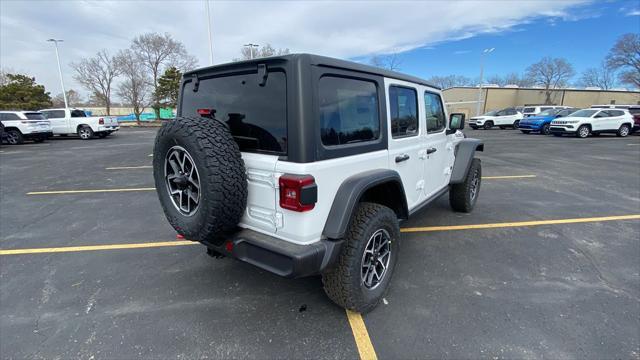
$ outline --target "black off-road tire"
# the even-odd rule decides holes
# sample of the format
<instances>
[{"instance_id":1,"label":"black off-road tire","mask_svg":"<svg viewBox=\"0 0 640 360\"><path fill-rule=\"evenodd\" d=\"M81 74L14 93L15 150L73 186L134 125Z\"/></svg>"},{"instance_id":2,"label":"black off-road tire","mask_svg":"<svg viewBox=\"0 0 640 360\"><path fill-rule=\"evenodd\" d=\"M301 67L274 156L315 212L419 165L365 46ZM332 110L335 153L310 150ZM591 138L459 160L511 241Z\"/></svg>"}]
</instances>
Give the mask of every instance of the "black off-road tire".
<instances>
[{"instance_id":1,"label":"black off-road tire","mask_svg":"<svg viewBox=\"0 0 640 360\"><path fill-rule=\"evenodd\" d=\"M379 204L363 202L359 204L351 220L340 255L334 264L323 272L322 277L325 292L331 300L343 308L362 313L372 311L385 295L388 289L398 257L400 232L398 219L395 213L389 208ZM377 287L369 290L362 281L362 264L365 248L371 236L381 229L387 231L391 239L391 251L389 263L386 272Z\"/></svg>"},{"instance_id":2,"label":"black off-road tire","mask_svg":"<svg viewBox=\"0 0 640 360\"><path fill-rule=\"evenodd\" d=\"M483 128L485 130L490 130L494 125L493 121L488 121L484 123Z\"/></svg>"},{"instance_id":3,"label":"black off-road tire","mask_svg":"<svg viewBox=\"0 0 640 360\"><path fill-rule=\"evenodd\" d=\"M247 199L247 182L244 163L238 146L228 129L224 124L216 120L191 117L179 117L174 120L163 123L156 137L153 155L154 178L157 191L164 212L169 222L179 234L190 240L220 245L224 240L224 235L235 229L245 210ZM173 203L168 191L164 168L167 154L173 146L180 146L190 155L198 172L200 187L200 199L197 210L191 215L185 215L179 211Z\"/></svg>"},{"instance_id":4,"label":"black off-road tire","mask_svg":"<svg viewBox=\"0 0 640 360\"><path fill-rule=\"evenodd\" d=\"M451 185L449 191L449 195L450 205L454 211L468 213L472 211L477 201L481 186L482 171L480 159L474 158L465 179L462 183ZM475 186L475 196L473 189Z\"/></svg>"}]
</instances>

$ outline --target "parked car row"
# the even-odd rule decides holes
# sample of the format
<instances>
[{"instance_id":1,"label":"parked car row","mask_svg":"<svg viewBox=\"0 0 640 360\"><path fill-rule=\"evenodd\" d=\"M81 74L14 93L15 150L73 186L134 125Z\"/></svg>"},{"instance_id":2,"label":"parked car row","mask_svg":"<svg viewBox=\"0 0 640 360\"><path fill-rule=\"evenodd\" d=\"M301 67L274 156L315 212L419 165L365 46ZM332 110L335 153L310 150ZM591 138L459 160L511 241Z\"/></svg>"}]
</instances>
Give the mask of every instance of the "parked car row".
<instances>
[{"instance_id":1,"label":"parked car row","mask_svg":"<svg viewBox=\"0 0 640 360\"><path fill-rule=\"evenodd\" d=\"M556 136L568 134L583 138L590 135L597 136L602 133L613 133L623 137L640 130L640 105L594 105L590 108L581 109L564 106L532 106L491 111L483 115L470 118L469 126L474 129L483 129L487 130L497 126L502 129L509 128L518 129L524 134L537 133L547 135L552 134Z\"/></svg>"},{"instance_id":2,"label":"parked car row","mask_svg":"<svg viewBox=\"0 0 640 360\"><path fill-rule=\"evenodd\" d=\"M58 109L45 109L38 111L0 111L0 121L2 125L2 138L8 143L13 145L22 143L26 140L32 140L36 142L41 142L55 135L65 136L72 135L77 135L84 140L88 140L94 137L104 138L119 130L119 125L116 117L102 116L88 116L82 109L64 108Z\"/></svg>"}]
</instances>

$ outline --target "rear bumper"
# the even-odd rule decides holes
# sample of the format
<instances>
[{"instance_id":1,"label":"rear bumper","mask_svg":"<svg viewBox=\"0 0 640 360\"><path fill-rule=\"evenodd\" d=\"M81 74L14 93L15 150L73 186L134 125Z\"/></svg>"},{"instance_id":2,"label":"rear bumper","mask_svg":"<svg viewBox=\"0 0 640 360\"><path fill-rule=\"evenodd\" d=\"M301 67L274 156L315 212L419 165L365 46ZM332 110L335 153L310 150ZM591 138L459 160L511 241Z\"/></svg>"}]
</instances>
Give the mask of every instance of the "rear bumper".
<instances>
[{"instance_id":1,"label":"rear bumper","mask_svg":"<svg viewBox=\"0 0 640 360\"><path fill-rule=\"evenodd\" d=\"M111 132L118 131L120 127L118 126L99 126L96 132Z\"/></svg>"},{"instance_id":2,"label":"rear bumper","mask_svg":"<svg viewBox=\"0 0 640 360\"><path fill-rule=\"evenodd\" d=\"M339 255L343 241L323 240L307 245L301 245L292 243L248 229L243 229L234 234L227 240L220 245L204 243L207 247L220 253L254 265L262 269L287 278L298 278L317 274L332 264Z\"/></svg>"}]
</instances>

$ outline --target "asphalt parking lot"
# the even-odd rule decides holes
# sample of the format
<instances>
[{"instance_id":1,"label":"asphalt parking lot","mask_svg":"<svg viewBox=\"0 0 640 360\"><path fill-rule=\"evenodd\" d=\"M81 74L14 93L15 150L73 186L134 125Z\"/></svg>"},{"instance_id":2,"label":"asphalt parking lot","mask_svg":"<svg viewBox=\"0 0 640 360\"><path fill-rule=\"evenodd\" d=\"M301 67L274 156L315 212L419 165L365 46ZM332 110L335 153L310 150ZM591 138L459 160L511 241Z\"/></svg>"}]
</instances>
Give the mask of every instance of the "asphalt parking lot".
<instances>
[{"instance_id":1,"label":"asphalt parking lot","mask_svg":"<svg viewBox=\"0 0 640 360\"><path fill-rule=\"evenodd\" d=\"M466 131L469 136L485 139L486 151L481 154L484 178L478 204L472 214L453 214L445 196L404 224L399 265L384 304L362 318L338 308L324 296L320 277L287 280L234 260L210 258L201 245L179 241L166 221L154 191L150 165L155 129L125 129L105 140L56 139L43 143L0 148L0 358L353 358L375 356L382 358L539 358L640 359L640 145L640 137L559 138L522 134L514 130ZM113 190L109 192L81 192L87 190Z\"/></svg>"}]
</instances>

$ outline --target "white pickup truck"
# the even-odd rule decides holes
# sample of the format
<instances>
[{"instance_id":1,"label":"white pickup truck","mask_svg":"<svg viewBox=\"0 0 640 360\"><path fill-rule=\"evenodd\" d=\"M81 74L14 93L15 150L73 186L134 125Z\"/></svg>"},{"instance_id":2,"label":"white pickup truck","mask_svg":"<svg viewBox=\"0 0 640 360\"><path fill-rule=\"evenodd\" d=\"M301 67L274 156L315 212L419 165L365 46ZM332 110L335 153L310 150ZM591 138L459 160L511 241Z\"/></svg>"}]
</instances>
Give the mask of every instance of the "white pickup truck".
<instances>
[{"instance_id":1,"label":"white pickup truck","mask_svg":"<svg viewBox=\"0 0 640 360\"><path fill-rule=\"evenodd\" d=\"M91 139L94 135L103 138L120 129L116 117L104 116L88 116L82 109L67 108L69 109L61 108L58 109L44 109L39 111L51 122L52 131L54 135L60 135L65 136L71 134L77 134L81 139L86 140Z\"/></svg>"}]
</instances>

